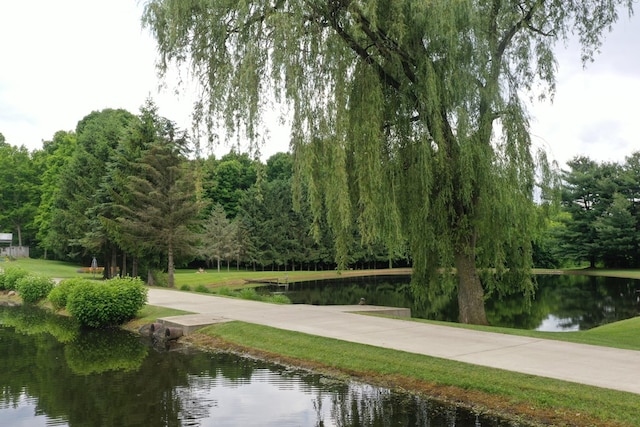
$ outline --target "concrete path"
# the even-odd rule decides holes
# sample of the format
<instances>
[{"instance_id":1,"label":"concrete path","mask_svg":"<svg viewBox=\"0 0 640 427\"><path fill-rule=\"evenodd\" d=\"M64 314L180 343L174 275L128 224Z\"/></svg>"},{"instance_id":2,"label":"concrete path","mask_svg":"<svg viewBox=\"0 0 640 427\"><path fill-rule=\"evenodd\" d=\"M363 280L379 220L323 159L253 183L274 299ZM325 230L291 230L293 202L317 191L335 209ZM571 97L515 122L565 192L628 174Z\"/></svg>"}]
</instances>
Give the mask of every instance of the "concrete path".
<instances>
[{"instance_id":1,"label":"concrete path","mask_svg":"<svg viewBox=\"0 0 640 427\"><path fill-rule=\"evenodd\" d=\"M349 311L365 310L372 306L337 306L279 305L169 290L149 289L148 304L184 310L200 314L197 318L200 323L213 323L230 320L235 320L336 339L449 359L468 363L640 394L640 351L625 350L485 332L472 331L460 328L426 324L403 320L360 315Z\"/></svg>"}]
</instances>

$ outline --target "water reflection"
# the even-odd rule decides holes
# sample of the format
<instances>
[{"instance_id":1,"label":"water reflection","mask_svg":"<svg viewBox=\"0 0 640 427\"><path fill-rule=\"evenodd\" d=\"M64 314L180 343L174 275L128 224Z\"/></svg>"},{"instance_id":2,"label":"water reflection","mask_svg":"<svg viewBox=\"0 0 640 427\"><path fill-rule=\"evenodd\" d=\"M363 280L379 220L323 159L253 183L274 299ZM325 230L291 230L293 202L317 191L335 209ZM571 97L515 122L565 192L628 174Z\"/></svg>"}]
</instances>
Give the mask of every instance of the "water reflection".
<instances>
[{"instance_id":1,"label":"water reflection","mask_svg":"<svg viewBox=\"0 0 640 427\"><path fill-rule=\"evenodd\" d=\"M548 275L536 277L538 288L533 301L527 302L519 295L493 295L486 302L487 317L491 325L523 329L557 331L587 330L597 326L637 316L640 312L640 280L574 275ZM371 277L294 283L288 285L287 289L275 287L263 287L264 292L284 291L293 302L318 305L338 305L357 304L363 297L368 304L385 306L410 308L413 317L453 322L457 321L458 311L456 296L452 295L450 301L442 309L434 310L427 303L421 304L415 301L409 284L410 276Z\"/></svg>"},{"instance_id":2,"label":"water reflection","mask_svg":"<svg viewBox=\"0 0 640 427\"><path fill-rule=\"evenodd\" d=\"M165 352L151 347L135 336L119 330L89 332L70 326L75 336L74 340L62 342L46 332L43 325L57 324L54 317L30 307L12 308L0 307L0 417L2 425L21 426L59 425L70 426L333 426L341 427L374 426L502 426L515 425L416 397L362 384L345 382L229 354L214 354L185 350ZM27 318L34 322L31 326L26 323Z\"/></svg>"}]
</instances>

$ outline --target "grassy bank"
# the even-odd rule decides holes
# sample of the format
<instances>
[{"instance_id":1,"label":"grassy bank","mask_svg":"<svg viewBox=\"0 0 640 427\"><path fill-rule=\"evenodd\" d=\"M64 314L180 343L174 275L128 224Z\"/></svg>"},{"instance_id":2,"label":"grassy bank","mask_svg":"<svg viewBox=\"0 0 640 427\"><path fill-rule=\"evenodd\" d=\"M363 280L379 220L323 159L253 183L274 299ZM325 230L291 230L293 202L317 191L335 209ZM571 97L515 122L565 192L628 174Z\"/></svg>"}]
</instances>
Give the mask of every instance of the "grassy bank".
<instances>
[{"instance_id":1,"label":"grassy bank","mask_svg":"<svg viewBox=\"0 0 640 427\"><path fill-rule=\"evenodd\" d=\"M453 361L330 339L240 322L233 322L211 326L187 338L191 343L203 347L241 352L287 364L304 367L332 375L353 378L372 384L419 393L484 411L498 413L513 418L539 422L545 425L594 426L640 426L640 416L637 410L640 406L640 395L609 390L539 377L471 365Z\"/></svg>"}]
</instances>

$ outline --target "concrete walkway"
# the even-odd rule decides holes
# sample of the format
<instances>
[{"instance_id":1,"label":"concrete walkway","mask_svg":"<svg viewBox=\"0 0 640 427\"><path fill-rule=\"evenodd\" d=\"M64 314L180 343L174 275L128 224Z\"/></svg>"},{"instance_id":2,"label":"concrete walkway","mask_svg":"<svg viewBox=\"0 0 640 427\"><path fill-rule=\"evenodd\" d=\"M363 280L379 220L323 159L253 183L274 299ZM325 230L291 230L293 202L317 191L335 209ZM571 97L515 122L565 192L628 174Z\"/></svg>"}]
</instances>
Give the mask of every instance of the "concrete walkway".
<instances>
[{"instance_id":1,"label":"concrete walkway","mask_svg":"<svg viewBox=\"0 0 640 427\"><path fill-rule=\"evenodd\" d=\"M372 306L337 306L279 305L169 290L149 289L148 304L190 311L201 316L190 316L192 322L206 324L235 320L347 341L404 351L529 374L640 394L640 351L633 351L476 331L403 320L360 315L349 311L368 310Z\"/></svg>"}]
</instances>

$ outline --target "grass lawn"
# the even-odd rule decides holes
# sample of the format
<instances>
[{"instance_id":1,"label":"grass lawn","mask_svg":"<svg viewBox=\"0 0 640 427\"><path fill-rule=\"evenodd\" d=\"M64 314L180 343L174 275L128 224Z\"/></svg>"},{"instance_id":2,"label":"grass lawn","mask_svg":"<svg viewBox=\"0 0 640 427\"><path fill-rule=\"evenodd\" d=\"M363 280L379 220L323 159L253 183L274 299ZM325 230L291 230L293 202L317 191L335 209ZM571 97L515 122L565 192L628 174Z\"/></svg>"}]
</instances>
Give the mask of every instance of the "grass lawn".
<instances>
[{"instance_id":1,"label":"grass lawn","mask_svg":"<svg viewBox=\"0 0 640 427\"><path fill-rule=\"evenodd\" d=\"M232 322L210 326L187 338L193 343L200 346L241 352L287 364L304 367L335 376L352 378L376 385L420 393L473 408L527 420L534 420L546 425L597 426L640 426L640 395L609 390L567 382L472 365L448 360L331 339L240 322ZM637 330L636 325L622 325L620 329Z\"/></svg>"},{"instance_id":2,"label":"grass lawn","mask_svg":"<svg viewBox=\"0 0 640 427\"><path fill-rule=\"evenodd\" d=\"M92 275L85 273L79 273L78 270L84 266L71 263L59 261L43 260L27 258L20 258L14 261L7 261L0 263L0 268L13 267L20 267L33 273L40 274L53 278L61 278L82 277L91 278Z\"/></svg>"}]
</instances>

